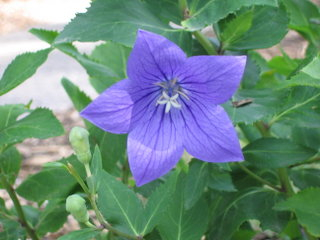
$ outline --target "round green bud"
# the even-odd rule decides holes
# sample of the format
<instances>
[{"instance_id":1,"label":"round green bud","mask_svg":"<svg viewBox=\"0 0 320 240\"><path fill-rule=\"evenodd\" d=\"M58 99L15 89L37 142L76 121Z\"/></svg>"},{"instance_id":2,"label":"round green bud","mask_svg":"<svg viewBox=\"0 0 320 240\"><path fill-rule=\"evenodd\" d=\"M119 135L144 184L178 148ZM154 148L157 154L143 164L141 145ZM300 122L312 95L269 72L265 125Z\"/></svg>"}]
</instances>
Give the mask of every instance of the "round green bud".
<instances>
[{"instance_id":1,"label":"round green bud","mask_svg":"<svg viewBox=\"0 0 320 240\"><path fill-rule=\"evenodd\" d=\"M69 136L69 140L76 155L79 161L83 163L83 164L87 164L89 163L91 159L91 155L89 141L89 134L87 130L81 127L74 127L70 132Z\"/></svg>"},{"instance_id":2,"label":"round green bud","mask_svg":"<svg viewBox=\"0 0 320 240\"><path fill-rule=\"evenodd\" d=\"M84 223L88 222L89 218L88 211L87 212L86 201L80 196L75 194L70 196L66 199L66 210L71 213L74 218L78 221L82 223Z\"/></svg>"}]
</instances>

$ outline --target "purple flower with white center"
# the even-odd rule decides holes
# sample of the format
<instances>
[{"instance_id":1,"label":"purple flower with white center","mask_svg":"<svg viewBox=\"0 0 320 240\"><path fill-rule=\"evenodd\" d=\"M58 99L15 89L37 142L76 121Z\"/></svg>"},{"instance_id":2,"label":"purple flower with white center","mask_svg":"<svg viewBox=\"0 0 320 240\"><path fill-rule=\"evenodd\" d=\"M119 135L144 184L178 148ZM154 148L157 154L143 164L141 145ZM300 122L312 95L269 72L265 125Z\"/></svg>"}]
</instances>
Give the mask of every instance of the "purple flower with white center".
<instances>
[{"instance_id":1,"label":"purple flower with white center","mask_svg":"<svg viewBox=\"0 0 320 240\"><path fill-rule=\"evenodd\" d=\"M81 112L81 116L106 131L119 134L128 133L127 149L130 168L138 186L142 185L160 177L172 169L182 156L184 149L190 154L199 159L210 162L225 162L242 161L243 157L236 132L228 116L222 107L217 105L229 100L238 87L243 74L247 56L196 56L187 58L184 52L176 45L162 36L139 29L134 47L128 60L127 69L128 78L116 83L105 91Z\"/></svg>"}]
</instances>

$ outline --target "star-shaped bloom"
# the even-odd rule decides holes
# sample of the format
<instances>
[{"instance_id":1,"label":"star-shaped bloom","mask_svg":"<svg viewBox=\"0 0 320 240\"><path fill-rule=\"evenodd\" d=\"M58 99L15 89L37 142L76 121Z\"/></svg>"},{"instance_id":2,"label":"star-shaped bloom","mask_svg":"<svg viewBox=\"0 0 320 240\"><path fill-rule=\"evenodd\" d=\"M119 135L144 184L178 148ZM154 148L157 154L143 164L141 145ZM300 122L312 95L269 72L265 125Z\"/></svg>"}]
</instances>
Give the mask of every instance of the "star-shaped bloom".
<instances>
[{"instance_id":1,"label":"star-shaped bloom","mask_svg":"<svg viewBox=\"0 0 320 240\"><path fill-rule=\"evenodd\" d=\"M209 162L225 162L242 161L243 157L238 138L232 123L224 110L219 104L226 102L231 97L238 87L244 71L246 56L195 56L187 58L184 52L176 45L162 36L139 29L136 41L127 64L127 72L128 78L120 81L107 89L81 112L81 116L88 120L105 131L118 134L128 133L127 149L130 168L138 186L142 185L160 177L170 171L180 159L184 150L198 159Z\"/></svg>"}]
</instances>

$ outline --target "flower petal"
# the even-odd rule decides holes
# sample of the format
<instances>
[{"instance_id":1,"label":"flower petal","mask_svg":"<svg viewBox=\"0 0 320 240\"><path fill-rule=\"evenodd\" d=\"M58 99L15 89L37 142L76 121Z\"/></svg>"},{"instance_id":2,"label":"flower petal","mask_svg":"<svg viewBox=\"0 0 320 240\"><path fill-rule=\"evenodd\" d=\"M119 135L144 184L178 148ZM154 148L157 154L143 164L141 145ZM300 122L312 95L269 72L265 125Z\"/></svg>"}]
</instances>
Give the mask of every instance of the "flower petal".
<instances>
[{"instance_id":1,"label":"flower petal","mask_svg":"<svg viewBox=\"0 0 320 240\"><path fill-rule=\"evenodd\" d=\"M183 153L183 149L181 139L178 134L177 127L177 123L176 114L178 110L174 111L170 111L170 113L164 113L164 105L160 105L155 108L154 112L149 121L138 124L129 134L128 139L128 157L131 171L138 187L162 176L171 170L179 160ZM150 116L146 116L147 119Z\"/></svg>"},{"instance_id":2,"label":"flower petal","mask_svg":"<svg viewBox=\"0 0 320 240\"><path fill-rule=\"evenodd\" d=\"M191 97L208 99L215 104L220 104L230 99L238 87L242 78L245 67L246 60L246 56L196 56L188 58L184 65L179 68L176 73L178 80L182 87L189 95Z\"/></svg>"},{"instance_id":3,"label":"flower petal","mask_svg":"<svg viewBox=\"0 0 320 240\"><path fill-rule=\"evenodd\" d=\"M81 111L80 115L100 128L106 131L119 134L128 132L130 128L133 105L133 101L131 96L129 92L130 86L130 80L126 79L113 85L106 90L87 106L85 109Z\"/></svg>"},{"instance_id":4,"label":"flower petal","mask_svg":"<svg viewBox=\"0 0 320 240\"><path fill-rule=\"evenodd\" d=\"M152 84L161 81L167 80L171 80L173 76L173 73L177 67L181 65L186 60L186 56L184 52L175 44L164 37L147 31L142 30L138 30L137 37L134 47L129 57L127 67L127 73L130 79L140 84Z\"/></svg>"},{"instance_id":5,"label":"flower petal","mask_svg":"<svg viewBox=\"0 0 320 240\"><path fill-rule=\"evenodd\" d=\"M236 132L228 116L222 107L218 106L210 106L209 104L198 101L199 102L193 102L183 106L183 111L181 115L185 122L185 128L183 132L183 144L188 153L201 160L211 162L225 162L240 161L244 160Z\"/></svg>"}]
</instances>

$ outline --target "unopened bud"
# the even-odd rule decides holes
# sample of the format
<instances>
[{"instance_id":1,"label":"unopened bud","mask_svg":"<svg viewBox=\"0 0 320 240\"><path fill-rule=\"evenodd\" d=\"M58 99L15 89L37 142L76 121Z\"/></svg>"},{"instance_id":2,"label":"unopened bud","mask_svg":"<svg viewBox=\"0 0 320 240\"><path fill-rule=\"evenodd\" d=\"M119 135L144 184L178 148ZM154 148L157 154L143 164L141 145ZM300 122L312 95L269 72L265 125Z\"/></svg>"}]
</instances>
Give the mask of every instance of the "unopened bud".
<instances>
[{"instance_id":1,"label":"unopened bud","mask_svg":"<svg viewBox=\"0 0 320 240\"><path fill-rule=\"evenodd\" d=\"M78 221L82 223L84 223L88 222L89 218L89 217L85 201L81 196L75 194L70 196L66 199L66 210L71 213L74 218Z\"/></svg>"},{"instance_id":2,"label":"unopened bud","mask_svg":"<svg viewBox=\"0 0 320 240\"><path fill-rule=\"evenodd\" d=\"M69 135L69 140L79 161L83 163L83 164L87 164L89 163L91 159L91 155L89 141L88 136L89 138L89 134L87 130L81 127L74 127L71 131Z\"/></svg>"}]
</instances>

